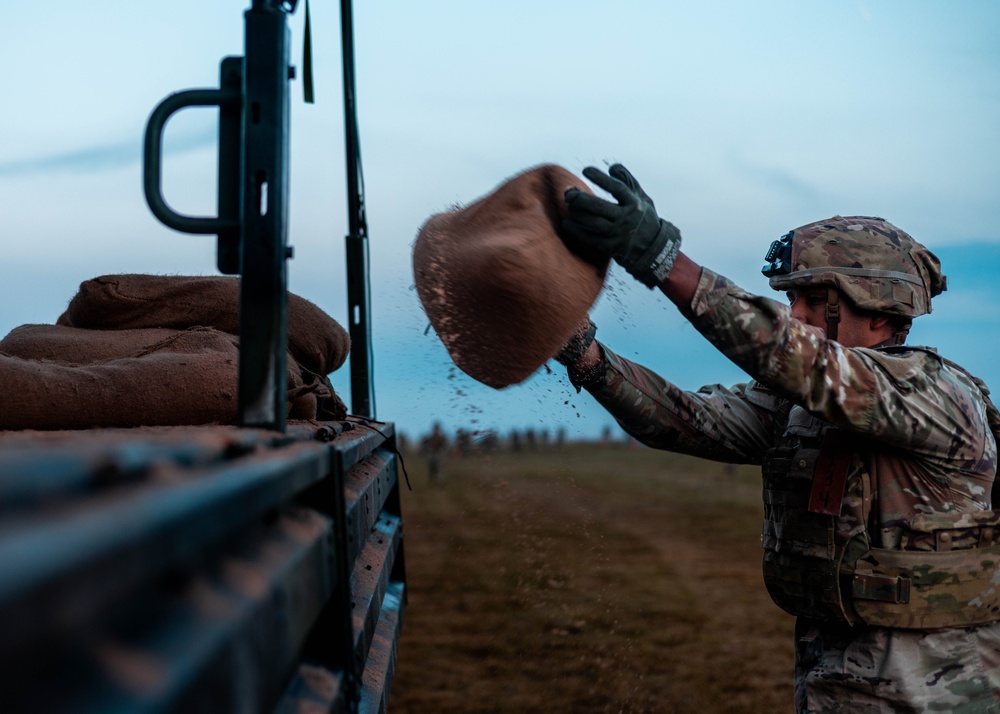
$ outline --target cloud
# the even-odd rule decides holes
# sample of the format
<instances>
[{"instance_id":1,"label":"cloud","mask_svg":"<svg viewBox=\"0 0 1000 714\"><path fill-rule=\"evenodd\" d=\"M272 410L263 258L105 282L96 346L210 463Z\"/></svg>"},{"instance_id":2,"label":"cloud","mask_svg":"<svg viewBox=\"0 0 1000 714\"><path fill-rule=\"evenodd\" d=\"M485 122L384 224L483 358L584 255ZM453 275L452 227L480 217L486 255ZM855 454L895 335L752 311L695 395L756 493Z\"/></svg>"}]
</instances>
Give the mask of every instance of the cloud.
<instances>
[{"instance_id":1,"label":"cloud","mask_svg":"<svg viewBox=\"0 0 1000 714\"><path fill-rule=\"evenodd\" d=\"M811 184L785 169L778 167L761 165L747 160L733 152L729 158L729 165L738 175L763 187L777 192L796 201L811 202L819 195L819 191Z\"/></svg>"},{"instance_id":2,"label":"cloud","mask_svg":"<svg viewBox=\"0 0 1000 714\"><path fill-rule=\"evenodd\" d=\"M91 147L49 155L24 158L0 163L0 177L22 177L27 175L57 172L91 173L115 169L138 163L142 157L142 139L135 137L127 141ZM177 155L201 149L214 144L217 140L217 132L214 127L210 129L169 137L169 141L164 141L164 154Z\"/></svg>"}]
</instances>

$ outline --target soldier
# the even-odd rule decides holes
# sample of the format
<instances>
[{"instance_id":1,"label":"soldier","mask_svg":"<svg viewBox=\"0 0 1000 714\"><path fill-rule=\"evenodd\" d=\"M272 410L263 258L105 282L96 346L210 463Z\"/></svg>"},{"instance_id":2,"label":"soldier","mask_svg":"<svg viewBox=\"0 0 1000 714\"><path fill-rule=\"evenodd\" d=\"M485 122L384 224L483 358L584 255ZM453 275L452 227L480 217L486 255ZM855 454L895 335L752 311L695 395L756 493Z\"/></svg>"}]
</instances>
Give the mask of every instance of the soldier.
<instances>
[{"instance_id":1,"label":"soldier","mask_svg":"<svg viewBox=\"0 0 1000 714\"><path fill-rule=\"evenodd\" d=\"M448 440L439 422L433 422L432 431L422 440L422 451L428 462L428 473L430 482L438 487L444 484L444 478L441 467L442 456L448 445Z\"/></svg>"},{"instance_id":2,"label":"soldier","mask_svg":"<svg viewBox=\"0 0 1000 714\"><path fill-rule=\"evenodd\" d=\"M456 432L455 441L455 449L456 455L463 457L468 456L472 450L472 436L470 432L463 428L459 428Z\"/></svg>"},{"instance_id":3,"label":"soldier","mask_svg":"<svg viewBox=\"0 0 1000 714\"><path fill-rule=\"evenodd\" d=\"M573 188L565 193L569 217L561 226L570 249L602 251L650 288L659 288L709 341L753 378L746 384L687 392L596 342L593 323L583 326L558 355L574 385L591 393L630 435L650 446L728 462L762 464L765 516L762 535L764 582L775 604L795 616L795 703L797 712L1000 712L1000 545L1000 517L991 510L999 416L983 383L930 348L904 345L912 318L931 312L930 300L947 287L936 256L881 217L838 217L797 228L771 244L764 270L772 288L786 292L790 306L749 293L680 253L680 231L657 215L653 203L625 167L614 165L606 174L590 166L583 175L617 199L612 202Z\"/></svg>"}]
</instances>

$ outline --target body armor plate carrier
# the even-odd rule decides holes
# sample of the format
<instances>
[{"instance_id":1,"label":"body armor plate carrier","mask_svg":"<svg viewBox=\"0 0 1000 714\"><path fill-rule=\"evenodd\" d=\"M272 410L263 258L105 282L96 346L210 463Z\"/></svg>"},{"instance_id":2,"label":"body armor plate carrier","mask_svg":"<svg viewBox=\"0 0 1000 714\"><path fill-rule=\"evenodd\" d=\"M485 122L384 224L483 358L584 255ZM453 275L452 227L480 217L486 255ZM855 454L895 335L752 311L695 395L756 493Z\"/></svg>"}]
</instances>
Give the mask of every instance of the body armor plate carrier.
<instances>
[{"instance_id":1,"label":"body armor plate carrier","mask_svg":"<svg viewBox=\"0 0 1000 714\"><path fill-rule=\"evenodd\" d=\"M798 407L792 407L785 431L778 445L767 453L763 466L764 523L762 534L765 584L774 602L788 613L812 619L897 628L929 629L978 625L1000 620L1000 512L920 514L908 522L899 549L872 548L866 504L872 504L873 488L866 462L863 436L846 435ZM992 432L1000 432L1000 416L984 392Z\"/></svg>"}]
</instances>

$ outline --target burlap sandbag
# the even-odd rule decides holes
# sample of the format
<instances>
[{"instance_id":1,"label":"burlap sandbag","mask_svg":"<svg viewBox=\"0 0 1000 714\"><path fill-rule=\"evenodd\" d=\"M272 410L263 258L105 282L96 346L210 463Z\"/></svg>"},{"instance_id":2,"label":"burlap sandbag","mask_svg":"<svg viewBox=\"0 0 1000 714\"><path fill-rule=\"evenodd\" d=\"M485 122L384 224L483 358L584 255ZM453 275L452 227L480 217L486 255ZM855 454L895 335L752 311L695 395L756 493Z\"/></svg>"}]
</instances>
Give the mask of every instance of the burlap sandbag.
<instances>
[{"instance_id":1,"label":"burlap sandbag","mask_svg":"<svg viewBox=\"0 0 1000 714\"><path fill-rule=\"evenodd\" d=\"M62 325L42 325L30 324L20 326L14 329L0 341L0 353L25 359L46 360L71 365L91 364L135 355L177 334L179 330L168 328L154 328L119 330L95 330Z\"/></svg>"},{"instance_id":2,"label":"burlap sandbag","mask_svg":"<svg viewBox=\"0 0 1000 714\"><path fill-rule=\"evenodd\" d=\"M523 381L558 352L587 314L602 289L608 260L574 255L559 238L560 224L566 215L563 194L570 186L590 191L583 181L558 165L542 165L518 175L469 206L433 216L420 229L414 246L413 261L416 289L427 316L457 366L476 380L498 389Z\"/></svg>"},{"instance_id":3,"label":"burlap sandbag","mask_svg":"<svg viewBox=\"0 0 1000 714\"><path fill-rule=\"evenodd\" d=\"M56 324L97 329L169 328L182 329L195 326L209 326L231 334L239 333L239 278L216 276L168 276L121 274L101 276L84 282ZM350 339L346 330L316 305L299 296L288 293L288 346L296 360L310 371L324 375L339 369L350 352Z\"/></svg>"},{"instance_id":4,"label":"burlap sandbag","mask_svg":"<svg viewBox=\"0 0 1000 714\"><path fill-rule=\"evenodd\" d=\"M238 347L236 337L210 328L193 328L175 333L138 351L134 356L77 366L42 360L0 355L0 430L38 429L43 430L178 425L233 424L237 418ZM289 418L315 419L318 411L317 400L327 396L324 382L307 383L299 365L290 357L288 369Z\"/></svg>"}]
</instances>

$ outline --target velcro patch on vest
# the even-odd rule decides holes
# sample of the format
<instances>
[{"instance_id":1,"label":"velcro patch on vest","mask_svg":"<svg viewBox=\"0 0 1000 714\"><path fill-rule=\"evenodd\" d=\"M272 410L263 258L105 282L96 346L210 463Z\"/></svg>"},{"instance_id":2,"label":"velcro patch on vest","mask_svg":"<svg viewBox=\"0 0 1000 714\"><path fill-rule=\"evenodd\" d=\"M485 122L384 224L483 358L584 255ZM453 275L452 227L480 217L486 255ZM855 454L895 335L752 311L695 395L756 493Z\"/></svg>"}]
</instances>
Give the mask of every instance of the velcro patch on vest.
<instances>
[{"instance_id":1,"label":"velcro patch on vest","mask_svg":"<svg viewBox=\"0 0 1000 714\"><path fill-rule=\"evenodd\" d=\"M847 435L840 429L829 429L825 434L816 465L811 488L808 510L813 513L840 516L842 508L848 472L852 461L852 453Z\"/></svg>"}]
</instances>

